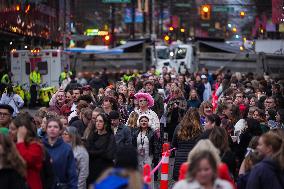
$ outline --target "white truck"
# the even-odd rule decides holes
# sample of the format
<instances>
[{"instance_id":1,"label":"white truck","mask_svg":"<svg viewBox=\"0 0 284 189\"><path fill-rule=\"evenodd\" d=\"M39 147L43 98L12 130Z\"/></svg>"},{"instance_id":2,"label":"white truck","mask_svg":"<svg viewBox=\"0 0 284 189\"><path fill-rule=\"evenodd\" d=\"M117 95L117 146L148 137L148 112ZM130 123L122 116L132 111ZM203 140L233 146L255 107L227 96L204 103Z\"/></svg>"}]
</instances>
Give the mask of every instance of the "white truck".
<instances>
[{"instance_id":1,"label":"white truck","mask_svg":"<svg viewBox=\"0 0 284 189\"><path fill-rule=\"evenodd\" d=\"M25 84L29 84L29 76L31 71L37 66L42 78L42 84L46 84L48 86L58 86L59 84L58 82L59 76L63 69L66 67L70 68L68 57L70 57L61 50L45 50L36 49L32 50L16 50L11 52L11 72L14 74L12 79L14 83L21 85Z\"/></svg>"}]
</instances>

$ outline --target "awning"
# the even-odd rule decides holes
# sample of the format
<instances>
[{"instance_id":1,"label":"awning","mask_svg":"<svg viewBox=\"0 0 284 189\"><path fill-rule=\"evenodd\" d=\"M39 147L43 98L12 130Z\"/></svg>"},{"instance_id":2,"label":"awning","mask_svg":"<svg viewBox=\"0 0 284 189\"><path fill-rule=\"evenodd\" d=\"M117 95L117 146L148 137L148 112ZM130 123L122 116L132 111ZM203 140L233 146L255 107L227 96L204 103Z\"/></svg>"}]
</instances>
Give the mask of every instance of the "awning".
<instances>
[{"instance_id":1,"label":"awning","mask_svg":"<svg viewBox=\"0 0 284 189\"><path fill-rule=\"evenodd\" d=\"M220 42L210 42L200 41L199 43L202 45L203 44L210 47L221 50L221 51L231 53L239 53L241 52L239 47L235 46L232 46L226 43Z\"/></svg>"},{"instance_id":2,"label":"awning","mask_svg":"<svg viewBox=\"0 0 284 189\"><path fill-rule=\"evenodd\" d=\"M122 54L123 52L123 50L121 49L117 49L101 50L88 49L82 48L69 48L64 51L66 52L76 53L91 54Z\"/></svg>"},{"instance_id":3,"label":"awning","mask_svg":"<svg viewBox=\"0 0 284 189\"><path fill-rule=\"evenodd\" d=\"M128 41L128 42L122 45L118 46L112 49L121 49L126 50L126 49L134 47L140 45L144 43L144 41Z\"/></svg>"}]
</instances>

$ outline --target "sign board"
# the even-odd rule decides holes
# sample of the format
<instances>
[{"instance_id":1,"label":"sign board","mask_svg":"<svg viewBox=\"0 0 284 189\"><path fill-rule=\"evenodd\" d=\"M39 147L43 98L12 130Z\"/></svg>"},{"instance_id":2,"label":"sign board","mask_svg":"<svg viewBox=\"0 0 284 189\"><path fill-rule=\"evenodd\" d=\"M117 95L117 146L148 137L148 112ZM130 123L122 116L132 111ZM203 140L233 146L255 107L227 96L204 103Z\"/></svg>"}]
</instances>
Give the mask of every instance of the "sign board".
<instances>
[{"instance_id":1,"label":"sign board","mask_svg":"<svg viewBox=\"0 0 284 189\"><path fill-rule=\"evenodd\" d=\"M213 10L211 11L216 12L226 12L233 13L234 11L234 7L220 6L213 6Z\"/></svg>"},{"instance_id":2,"label":"sign board","mask_svg":"<svg viewBox=\"0 0 284 189\"><path fill-rule=\"evenodd\" d=\"M124 22L126 23L130 23L134 22L132 20L132 12L133 12L131 8L127 8L125 9ZM141 12L137 9L136 8L135 15L135 23L143 23L143 13Z\"/></svg>"},{"instance_id":3,"label":"sign board","mask_svg":"<svg viewBox=\"0 0 284 189\"><path fill-rule=\"evenodd\" d=\"M175 3L175 7L188 8L192 7L191 6L191 4L189 3Z\"/></svg>"},{"instance_id":4,"label":"sign board","mask_svg":"<svg viewBox=\"0 0 284 189\"><path fill-rule=\"evenodd\" d=\"M130 0L102 0L103 3L129 3L132 1Z\"/></svg>"}]
</instances>

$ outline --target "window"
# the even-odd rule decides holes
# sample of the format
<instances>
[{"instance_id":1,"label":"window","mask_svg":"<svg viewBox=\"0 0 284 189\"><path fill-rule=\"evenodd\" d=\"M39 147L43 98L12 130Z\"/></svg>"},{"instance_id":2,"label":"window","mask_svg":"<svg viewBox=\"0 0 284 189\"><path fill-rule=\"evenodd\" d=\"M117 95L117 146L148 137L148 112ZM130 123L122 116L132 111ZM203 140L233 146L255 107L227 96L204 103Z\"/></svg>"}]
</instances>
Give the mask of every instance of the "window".
<instances>
[{"instance_id":1,"label":"window","mask_svg":"<svg viewBox=\"0 0 284 189\"><path fill-rule=\"evenodd\" d=\"M169 59L169 50L165 48L166 49L157 49L157 55L158 59Z\"/></svg>"},{"instance_id":2,"label":"window","mask_svg":"<svg viewBox=\"0 0 284 189\"><path fill-rule=\"evenodd\" d=\"M177 48L176 51L176 59L184 59L186 57L187 49L185 48Z\"/></svg>"},{"instance_id":3,"label":"window","mask_svg":"<svg viewBox=\"0 0 284 189\"><path fill-rule=\"evenodd\" d=\"M43 62L38 62L37 64L39 72L41 75L47 75L48 73L48 65L47 61L41 61Z\"/></svg>"}]
</instances>

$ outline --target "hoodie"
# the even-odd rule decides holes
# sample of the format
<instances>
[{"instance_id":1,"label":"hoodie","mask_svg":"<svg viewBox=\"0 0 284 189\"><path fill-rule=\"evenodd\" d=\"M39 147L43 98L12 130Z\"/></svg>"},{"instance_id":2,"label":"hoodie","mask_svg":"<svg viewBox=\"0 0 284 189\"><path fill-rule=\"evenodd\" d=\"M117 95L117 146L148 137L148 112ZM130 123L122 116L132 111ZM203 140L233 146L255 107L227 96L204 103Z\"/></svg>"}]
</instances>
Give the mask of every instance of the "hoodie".
<instances>
[{"instance_id":1,"label":"hoodie","mask_svg":"<svg viewBox=\"0 0 284 189\"><path fill-rule=\"evenodd\" d=\"M270 158L266 158L254 166L249 176L249 177L246 188L249 189L283 189L284 187L284 171L280 169L276 162L270 159Z\"/></svg>"},{"instance_id":2,"label":"hoodie","mask_svg":"<svg viewBox=\"0 0 284 189\"><path fill-rule=\"evenodd\" d=\"M67 184L69 189L77 189L78 181L76 170L76 165L73 153L71 146L65 143L62 138L60 138L56 141L54 145L50 145L48 142L48 138L46 136L43 140L44 145L49 154L51 158L53 170L54 170L56 183ZM53 189L57 189L56 185Z\"/></svg>"}]
</instances>

